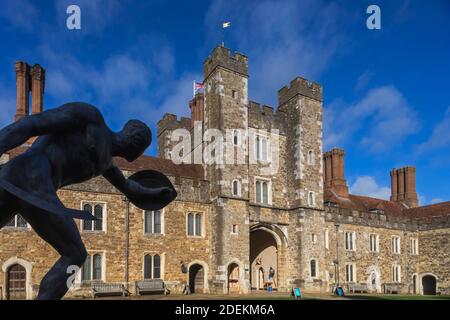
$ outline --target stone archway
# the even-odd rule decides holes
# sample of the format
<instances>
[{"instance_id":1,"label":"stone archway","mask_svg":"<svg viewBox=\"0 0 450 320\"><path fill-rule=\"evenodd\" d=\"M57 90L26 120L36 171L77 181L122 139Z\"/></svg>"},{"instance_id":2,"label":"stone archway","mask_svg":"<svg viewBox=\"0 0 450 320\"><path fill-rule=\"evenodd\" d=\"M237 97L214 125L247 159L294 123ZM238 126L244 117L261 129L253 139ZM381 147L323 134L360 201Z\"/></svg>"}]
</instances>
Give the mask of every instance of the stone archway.
<instances>
[{"instance_id":1,"label":"stone archway","mask_svg":"<svg viewBox=\"0 0 450 320\"><path fill-rule=\"evenodd\" d=\"M264 270L261 266L258 270L257 284L256 289L260 289L258 290L264 289L264 281L265 279Z\"/></svg>"},{"instance_id":2,"label":"stone archway","mask_svg":"<svg viewBox=\"0 0 450 320\"><path fill-rule=\"evenodd\" d=\"M237 263L233 262L228 265L227 272L228 293L233 294L238 294L241 292L240 283L240 271L241 273L240 267Z\"/></svg>"},{"instance_id":3,"label":"stone archway","mask_svg":"<svg viewBox=\"0 0 450 320\"><path fill-rule=\"evenodd\" d=\"M435 276L430 274L428 274L423 276L422 277L422 287L423 295L436 295L437 289L437 280Z\"/></svg>"},{"instance_id":4,"label":"stone archway","mask_svg":"<svg viewBox=\"0 0 450 320\"><path fill-rule=\"evenodd\" d=\"M199 260L195 260L190 262L187 266L187 281L191 293L209 293L208 274L209 270L208 269L208 265L203 261Z\"/></svg>"},{"instance_id":5,"label":"stone archway","mask_svg":"<svg viewBox=\"0 0 450 320\"><path fill-rule=\"evenodd\" d=\"M261 223L252 227L250 231L250 278L251 288L254 290L258 290L265 289L271 281L273 289L278 289L284 272L283 265L280 261L282 258L287 241L283 232L276 226L272 224ZM269 275L271 267L275 270L275 275L272 281L269 280Z\"/></svg>"},{"instance_id":6,"label":"stone archway","mask_svg":"<svg viewBox=\"0 0 450 320\"><path fill-rule=\"evenodd\" d=\"M367 279L367 283L368 289L372 292L381 292L381 285L380 272L378 267L376 266L370 266L367 270L367 274L369 275Z\"/></svg>"},{"instance_id":7,"label":"stone archway","mask_svg":"<svg viewBox=\"0 0 450 320\"><path fill-rule=\"evenodd\" d=\"M2 270L5 274L5 296L8 300L9 298L24 299L32 299L33 294L32 289L31 281L32 265L28 261L21 259L17 257L12 257L3 263ZM11 294L13 295L11 298Z\"/></svg>"},{"instance_id":8,"label":"stone archway","mask_svg":"<svg viewBox=\"0 0 450 320\"><path fill-rule=\"evenodd\" d=\"M205 285L205 271L203 267L199 264L193 264L189 269L189 288L191 293L204 293Z\"/></svg>"}]
</instances>

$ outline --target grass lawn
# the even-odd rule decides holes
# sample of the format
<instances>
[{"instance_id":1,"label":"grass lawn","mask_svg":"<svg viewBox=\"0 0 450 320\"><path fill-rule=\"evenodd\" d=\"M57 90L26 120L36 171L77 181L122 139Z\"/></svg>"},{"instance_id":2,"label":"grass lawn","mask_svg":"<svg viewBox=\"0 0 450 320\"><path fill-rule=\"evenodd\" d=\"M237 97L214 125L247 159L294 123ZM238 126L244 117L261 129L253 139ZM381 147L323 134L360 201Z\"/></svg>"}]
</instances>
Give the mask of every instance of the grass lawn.
<instances>
[{"instance_id":1,"label":"grass lawn","mask_svg":"<svg viewBox=\"0 0 450 320\"><path fill-rule=\"evenodd\" d=\"M398 295L395 294L391 295L346 295L346 298L350 299L361 300L450 300L450 296L431 296L409 295Z\"/></svg>"}]
</instances>

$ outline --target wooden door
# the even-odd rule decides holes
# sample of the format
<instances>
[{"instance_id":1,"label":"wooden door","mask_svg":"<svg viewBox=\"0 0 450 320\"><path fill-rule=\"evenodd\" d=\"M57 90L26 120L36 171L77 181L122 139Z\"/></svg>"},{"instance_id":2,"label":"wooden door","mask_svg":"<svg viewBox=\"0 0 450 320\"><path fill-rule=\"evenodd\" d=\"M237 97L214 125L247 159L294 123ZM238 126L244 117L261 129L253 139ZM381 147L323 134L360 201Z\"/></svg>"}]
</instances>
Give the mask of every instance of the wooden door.
<instances>
[{"instance_id":1,"label":"wooden door","mask_svg":"<svg viewBox=\"0 0 450 320\"><path fill-rule=\"evenodd\" d=\"M14 264L8 269L7 274L7 299L13 300L18 299L26 299L26 271L24 267L18 264Z\"/></svg>"}]
</instances>

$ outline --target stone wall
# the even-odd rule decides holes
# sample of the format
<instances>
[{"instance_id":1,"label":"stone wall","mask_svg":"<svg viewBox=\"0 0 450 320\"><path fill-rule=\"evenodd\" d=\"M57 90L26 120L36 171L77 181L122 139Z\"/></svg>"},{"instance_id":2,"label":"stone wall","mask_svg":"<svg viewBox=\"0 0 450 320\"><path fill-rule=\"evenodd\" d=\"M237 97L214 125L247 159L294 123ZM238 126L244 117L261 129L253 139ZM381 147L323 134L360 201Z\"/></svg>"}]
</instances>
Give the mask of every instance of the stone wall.
<instances>
[{"instance_id":1,"label":"stone wall","mask_svg":"<svg viewBox=\"0 0 450 320\"><path fill-rule=\"evenodd\" d=\"M169 287L174 288L173 292L180 292L188 281L188 275L181 272L180 261L187 265L195 261L208 267L210 260L209 242L211 233L210 214L210 206L203 201L204 191L208 189L204 182L195 184L194 180L185 178L177 179L170 177L173 181L179 194L183 190L179 198L164 209L163 217L163 235L145 235L144 230L144 211L130 204L129 213L129 260L128 267L129 271L128 286L132 292L134 288L134 281L143 280L143 259L145 254L159 254L162 258L162 278L168 281ZM106 230L93 232L81 231L82 239L89 254L102 253L104 269L104 282L126 284L125 263L126 234L125 221L127 210L127 204L122 196L102 178L96 178L86 183L72 186L59 191L58 195L65 205L70 208L81 209L83 202L101 203L106 206ZM34 233L32 229L7 228L0 229L0 266L5 267L0 270L0 285L3 289L4 298L6 298L6 273L9 262L19 259L32 265L29 299L36 295L39 283L45 274L59 257L58 253ZM187 235L186 215L190 212L202 214L203 233L201 237L192 237ZM68 295L87 296L91 293L77 282L75 286ZM79 229L81 229L81 220L75 220Z\"/></svg>"},{"instance_id":2,"label":"stone wall","mask_svg":"<svg viewBox=\"0 0 450 320\"><path fill-rule=\"evenodd\" d=\"M419 280L420 282L422 276L429 274L434 275L437 279L438 292L445 294L450 294L450 228L440 229L422 231L419 234L419 265L418 263Z\"/></svg>"}]
</instances>

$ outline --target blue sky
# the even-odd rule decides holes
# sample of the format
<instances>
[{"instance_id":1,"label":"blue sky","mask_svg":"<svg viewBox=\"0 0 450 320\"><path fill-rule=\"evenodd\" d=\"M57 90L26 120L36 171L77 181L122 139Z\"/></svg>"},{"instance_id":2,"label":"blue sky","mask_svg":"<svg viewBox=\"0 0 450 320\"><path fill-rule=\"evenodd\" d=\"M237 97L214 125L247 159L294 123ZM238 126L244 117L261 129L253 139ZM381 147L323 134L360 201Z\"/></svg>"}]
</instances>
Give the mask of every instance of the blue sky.
<instances>
[{"instance_id":1,"label":"blue sky","mask_svg":"<svg viewBox=\"0 0 450 320\"><path fill-rule=\"evenodd\" d=\"M324 132L325 150L337 145L346 149L346 176L352 192L387 198L390 192L389 169L411 164L417 166L417 188L422 205L450 199L450 12L450 0L417 1L328 1L316 0L294 1L130 1L0 0L0 111L0 127L11 121L15 110L14 61L21 59L31 63L40 63L47 71L45 106L51 108L69 101L85 101L98 106L113 129L117 130L130 118L139 118L149 123L154 130L155 124L165 112L189 116L187 104L192 94L192 79L202 81L202 62L220 41L221 21L230 20L233 26L226 30L225 45L249 56L250 69L249 94L252 100L275 106L277 91L297 75L319 82L324 86ZM66 9L69 4L79 4L82 14L82 30L70 31L66 28ZM366 29L366 9L372 3L381 7L382 30ZM156 154L156 143L148 153Z\"/></svg>"}]
</instances>

